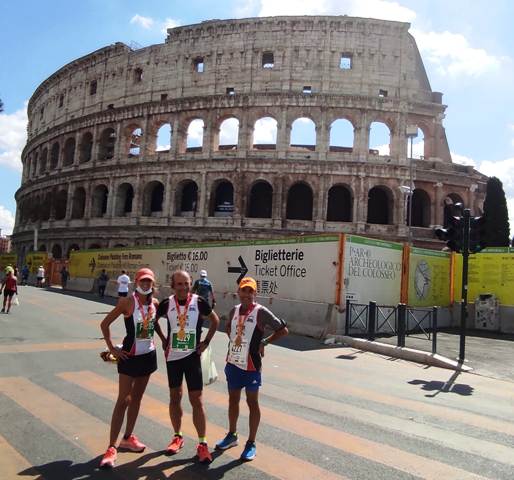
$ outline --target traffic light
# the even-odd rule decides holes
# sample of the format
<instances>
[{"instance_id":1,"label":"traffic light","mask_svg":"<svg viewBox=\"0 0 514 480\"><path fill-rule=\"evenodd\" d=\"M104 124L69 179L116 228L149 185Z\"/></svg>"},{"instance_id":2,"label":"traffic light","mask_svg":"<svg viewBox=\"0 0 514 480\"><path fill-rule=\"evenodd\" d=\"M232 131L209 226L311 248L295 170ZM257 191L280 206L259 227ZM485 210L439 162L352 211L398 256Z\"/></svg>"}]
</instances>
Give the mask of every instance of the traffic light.
<instances>
[{"instance_id":1,"label":"traffic light","mask_svg":"<svg viewBox=\"0 0 514 480\"><path fill-rule=\"evenodd\" d=\"M459 217L451 215L447 216L447 221L448 225L447 228L438 227L433 230L437 238L441 240L446 242L447 247L452 251L456 252L461 253L463 249L463 239L464 221L463 217Z\"/></svg>"},{"instance_id":2,"label":"traffic light","mask_svg":"<svg viewBox=\"0 0 514 480\"><path fill-rule=\"evenodd\" d=\"M486 220L485 216L479 216L475 217L470 217L470 234L469 253L477 253L484 249L487 245L485 240L486 234Z\"/></svg>"}]
</instances>

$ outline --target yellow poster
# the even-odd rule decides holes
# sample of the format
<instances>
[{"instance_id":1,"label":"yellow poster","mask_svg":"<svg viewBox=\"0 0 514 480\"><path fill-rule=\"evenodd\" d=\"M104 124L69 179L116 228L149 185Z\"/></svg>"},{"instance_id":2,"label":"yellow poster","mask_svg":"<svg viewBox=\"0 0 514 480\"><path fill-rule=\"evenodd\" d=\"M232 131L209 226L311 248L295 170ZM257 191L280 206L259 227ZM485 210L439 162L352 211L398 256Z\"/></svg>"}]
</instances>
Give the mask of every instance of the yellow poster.
<instances>
[{"instance_id":1,"label":"yellow poster","mask_svg":"<svg viewBox=\"0 0 514 480\"><path fill-rule=\"evenodd\" d=\"M468 302L474 302L479 294L490 293L496 295L501 305L514 305L514 253L509 253L506 248L505 251L492 252L488 252L470 255L469 260L468 285ZM455 301L459 301L461 297L462 275L462 255L456 255L455 282Z\"/></svg>"},{"instance_id":2,"label":"yellow poster","mask_svg":"<svg viewBox=\"0 0 514 480\"><path fill-rule=\"evenodd\" d=\"M450 272L451 258L449 253L416 248L412 248L409 261L409 278L408 301L408 305L419 307L442 306L449 306L450 302L450 291L451 285Z\"/></svg>"},{"instance_id":3,"label":"yellow poster","mask_svg":"<svg viewBox=\"0 0 514 480\"><path fill-rule=\"evenodd\" d=\"M17 263L17 255L14 253L6 253L4 254L0 254L0 270L4 270L9 265L14 267Z\"/></svg>"},{"instance_id":4,"label":"yellow poster","mask_svg":"<svg viewBox=\"0 0 514 480\"><path fill-rule=\"evenodd\" d=\"M29 252L26 256L26 263L29 268L31 274L36 274L39 267L40 266L46 267L46 263L48 262L48 256L47 252Z\"/></svg>"}]
</instances>

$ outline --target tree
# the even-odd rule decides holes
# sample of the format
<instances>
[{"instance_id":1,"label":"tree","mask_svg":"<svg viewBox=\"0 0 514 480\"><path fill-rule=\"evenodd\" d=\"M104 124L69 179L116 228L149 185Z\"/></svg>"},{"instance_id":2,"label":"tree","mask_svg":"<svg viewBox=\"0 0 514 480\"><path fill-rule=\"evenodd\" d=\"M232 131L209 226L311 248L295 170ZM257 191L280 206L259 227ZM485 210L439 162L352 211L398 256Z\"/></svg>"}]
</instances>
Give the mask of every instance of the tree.
<instances>
[{"instance_id":1,"label":"tree","mask_svg":"<svg viewBox=\"0 0 514 480\"><path fill-rule=\"evenodd\" d=\"M485 222L484 227L485 237L484 242L487 247L506 247L510 245L509 236L509 229L508 211L505 193L503 189L503 183L496 177L490 177L487 183L484 205L484 212Z\"/></svg>"}]
</instances>

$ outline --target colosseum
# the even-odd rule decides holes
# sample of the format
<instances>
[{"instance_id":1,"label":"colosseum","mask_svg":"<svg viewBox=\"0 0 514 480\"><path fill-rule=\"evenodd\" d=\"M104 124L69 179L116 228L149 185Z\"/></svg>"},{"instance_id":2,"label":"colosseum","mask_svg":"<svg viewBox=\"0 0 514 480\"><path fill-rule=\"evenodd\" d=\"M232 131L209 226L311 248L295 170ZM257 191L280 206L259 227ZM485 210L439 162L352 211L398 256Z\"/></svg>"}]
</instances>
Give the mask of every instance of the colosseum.
<instances>
[{"instance_id":1,"label":"colosseum","mask_svg":"<svg viewBox=\"0 0 514 480\"><path fill-rule=\"evenodd\" d=\"M418 49L406 23L340 16L308 16L215 20L169 29L165 43L136 49L119 42L72 61L45 80L32 95L28 108L28 140L22 155L23 168L22 183L16 194L17 210L13 241L19 256L32 249L51 252L58 259L75 249L162 244L184 241L273 238L299 234L344 232L394 240L413 240L416 245L437 247L431 227L443 223L447 206L460 200L477 214L484 200L486 177L472 168L452 163L443 123L445 108L441 93L432 90ZM417 133L423 138L423 153L412 155L412 136ZM378 129L385 129L388 141L378 148L371 138Z\"/></svg>"}]
</instances>

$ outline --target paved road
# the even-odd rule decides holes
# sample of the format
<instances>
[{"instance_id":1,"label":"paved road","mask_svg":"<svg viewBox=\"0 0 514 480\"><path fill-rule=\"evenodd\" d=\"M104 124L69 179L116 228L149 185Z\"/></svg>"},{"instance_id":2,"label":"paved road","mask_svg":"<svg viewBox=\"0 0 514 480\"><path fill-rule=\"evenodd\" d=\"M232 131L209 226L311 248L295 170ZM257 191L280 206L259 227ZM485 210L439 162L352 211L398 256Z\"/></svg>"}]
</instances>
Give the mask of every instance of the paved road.
<instances>
[{"instance_id":1,"label":"paved road","mask_svg":"<svg viewBox=\"0 0 514 480\"><path fill-rule=\"evenodd\" d=\"M262 395L262 422L258 438L258 456L254 462L242 465L238 460L240 448L232 449L217 457L209 467L196 464L194 459L195 437L187 404L184 431L187 440L185 449L172 458L161 453L170 438L165 370L162 360L145 396L135 433L150 447L144 454L120 453L119 466L112 472L97 471L99 456L105 450L117 379L114 365L102 362L98 354L104 347L97 326L110 305L51 291L23 287L20 297L22 305L8 315L0 315L0 479L42 479L51 480L94 479L281 479L285 480L344 479L513 479L514 472L514 383L474 374L462 374L385 358L347 348L320 348L319 342L299 337L286 339L283 345L267 347ZM226 430L226 397L223 379L206 388L205 394L208 417L208 440L212 445ZM213 346L218 368L222 369L226 340L220 332L214 339ZM243 439L247 433L247 409L242 405L240 431ZM121 337L122 333L120 320L113 330Z\"/></svg>"}]
</instances>

